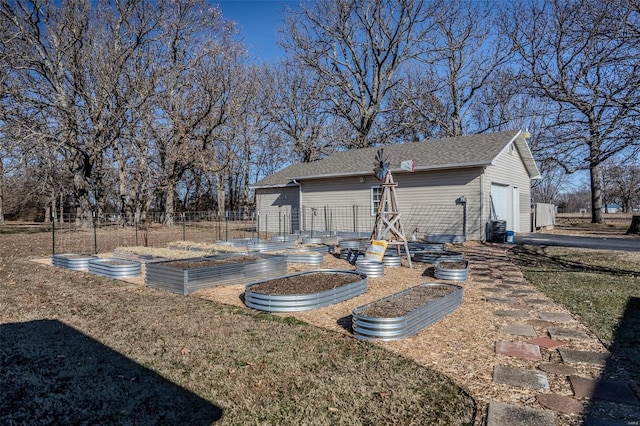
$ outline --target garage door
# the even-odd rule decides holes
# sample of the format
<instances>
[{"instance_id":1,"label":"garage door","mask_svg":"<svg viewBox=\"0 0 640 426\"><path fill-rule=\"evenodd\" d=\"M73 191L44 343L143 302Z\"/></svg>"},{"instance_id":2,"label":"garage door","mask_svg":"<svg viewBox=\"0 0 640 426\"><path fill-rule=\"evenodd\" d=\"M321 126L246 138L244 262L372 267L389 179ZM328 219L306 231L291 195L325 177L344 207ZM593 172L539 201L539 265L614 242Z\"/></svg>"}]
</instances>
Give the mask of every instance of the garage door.
<instances>
[{"instance_id":1,"label":"garage door","mask_svg":"<svg viewBox=\"0 0 640 426\"><path fill-rule=\"evenodd\" d=\"M492 213L492 219L503 220L507 221L507 228L510 229L510 214L509 214L511 210L509 200L508 186L496 184L491 184L491 195L493 212Z\"/></svg>"}]
</instances>

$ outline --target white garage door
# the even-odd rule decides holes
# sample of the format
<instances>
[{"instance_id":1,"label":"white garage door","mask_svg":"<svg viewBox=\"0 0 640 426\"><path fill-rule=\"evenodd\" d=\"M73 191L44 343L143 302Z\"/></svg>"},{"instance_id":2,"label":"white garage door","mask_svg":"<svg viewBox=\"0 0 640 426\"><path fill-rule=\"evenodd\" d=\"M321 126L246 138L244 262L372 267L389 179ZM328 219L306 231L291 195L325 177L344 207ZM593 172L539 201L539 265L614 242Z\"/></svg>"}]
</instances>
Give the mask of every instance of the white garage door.
<instances>
[{"instance_id":1,"label":"white garage door","mask_svg":"<svg viewBox=\"0 0 640 426\"><path fill-rule=\"evenodd\" d=\"M507 221L507 229L511 229L510 227L511 223L510 218L511 207L509 197L508 186L501 185L497 184L491 184L491 196L493 208L493 212L492 219L503 220Z\"/></svg>"}]
</instances>

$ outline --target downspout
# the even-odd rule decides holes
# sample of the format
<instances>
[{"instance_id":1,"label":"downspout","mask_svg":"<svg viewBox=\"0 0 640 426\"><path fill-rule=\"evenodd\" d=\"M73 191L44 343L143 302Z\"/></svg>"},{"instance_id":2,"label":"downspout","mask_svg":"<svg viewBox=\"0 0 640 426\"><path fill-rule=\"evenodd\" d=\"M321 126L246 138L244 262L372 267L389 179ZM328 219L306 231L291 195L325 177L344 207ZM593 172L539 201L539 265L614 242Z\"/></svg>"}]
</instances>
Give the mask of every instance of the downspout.
<instances>
[{"instance_id":1,"label":"downspout","mask_svg":"<svg viewBox=\"0 0 640 426\"><path fill-rule=\"evenodd\" d=\"M486 225L484 213L485 181L486 166L483 166L482 171L480 178L480 223L482 231L481 232L481 241L486 243Z\"/></svg>"}]
</instances>

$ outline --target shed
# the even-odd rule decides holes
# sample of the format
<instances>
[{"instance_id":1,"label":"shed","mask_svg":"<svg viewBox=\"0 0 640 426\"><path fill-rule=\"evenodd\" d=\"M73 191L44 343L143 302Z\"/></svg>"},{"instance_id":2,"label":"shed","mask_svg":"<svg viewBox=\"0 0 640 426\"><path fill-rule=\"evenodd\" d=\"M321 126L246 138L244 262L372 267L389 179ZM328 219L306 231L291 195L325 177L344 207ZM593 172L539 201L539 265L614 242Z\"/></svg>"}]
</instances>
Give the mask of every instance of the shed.
<instances>
[{"instance_id":1,"label":"shed","mask_svg":"<svg viewBox=\"0 0 640 426\"><path fill-rule=\"evenodd\" d=\"M390 162L390 169L398 186L396 192L402 222L408 238L425 236L430 240L486 240L489 226L497 220L506 222L506 229L518 233L531 231L531 180L539 177L539 172L526 140L528 133L515 130L384 146L384 154ZM293 164L257 182L254 186L260 229L273 233L294 233L301 232L329 235L337 233L353 233L366 235L372 231L381 191L381 182L376 179L373 171L375 154L380 147L335 151L325 158L314 162ZM413 159L414 172L400 168L400 162Z\"/></svg>"}]
</instances>

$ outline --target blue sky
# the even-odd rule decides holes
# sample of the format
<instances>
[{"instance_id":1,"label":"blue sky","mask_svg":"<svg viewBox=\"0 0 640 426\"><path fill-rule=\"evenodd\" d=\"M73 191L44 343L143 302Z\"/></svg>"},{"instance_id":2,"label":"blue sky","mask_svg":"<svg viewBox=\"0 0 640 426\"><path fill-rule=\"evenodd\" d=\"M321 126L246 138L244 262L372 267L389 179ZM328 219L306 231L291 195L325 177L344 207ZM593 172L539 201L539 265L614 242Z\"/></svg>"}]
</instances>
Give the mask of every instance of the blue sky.
<instances>
[{"instance_id":1,"label":"blue sky","mask_svg":"<svg viewBox=\"0 0 640 426\"><path fill-rule=\"evenodd\" d=\"M286 7L293 7L298 4L298 0L211 0L220 5L224 17L238 23L239 30L251 57L259 61L273 61L283 57L284 53L277 45L277 29L282 23L283 13Z\"/></svg>"}]
</instances>

